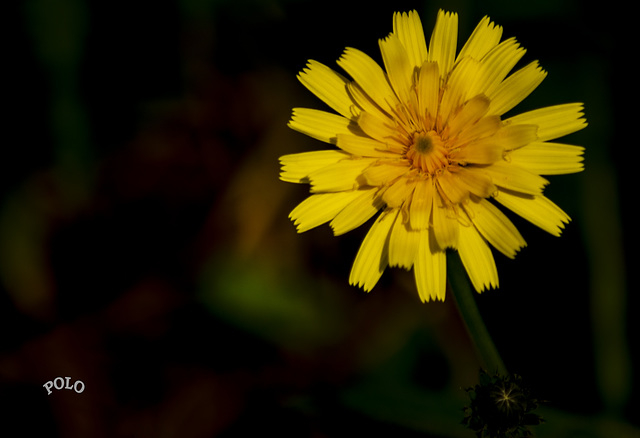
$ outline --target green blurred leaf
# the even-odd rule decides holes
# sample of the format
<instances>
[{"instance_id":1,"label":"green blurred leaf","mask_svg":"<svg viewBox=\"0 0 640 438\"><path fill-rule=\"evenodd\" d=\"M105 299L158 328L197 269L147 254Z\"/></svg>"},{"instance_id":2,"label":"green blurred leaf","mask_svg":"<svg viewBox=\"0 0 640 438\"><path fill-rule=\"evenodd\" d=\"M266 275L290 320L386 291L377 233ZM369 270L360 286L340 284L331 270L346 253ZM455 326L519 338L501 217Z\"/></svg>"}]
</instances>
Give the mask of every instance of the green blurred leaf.
<instances>
[{"instance_id":1,"label":"green blurred leaf","mask_svg":"<svg viewBox=\"0 0 640 438\"><path fill-rule=\"evenodd\" d=\"M292 272L286 272L280 267L264 259L248 260L218 254L212 258L202 273L200 297L210 311L219 317L272 342L296 349L306 349L326 344L337 337L342 331L345 318L340 303L332 298L332 294L323 292L331 285L321 280L314 281Z\"/></svg>"}]
</instances>

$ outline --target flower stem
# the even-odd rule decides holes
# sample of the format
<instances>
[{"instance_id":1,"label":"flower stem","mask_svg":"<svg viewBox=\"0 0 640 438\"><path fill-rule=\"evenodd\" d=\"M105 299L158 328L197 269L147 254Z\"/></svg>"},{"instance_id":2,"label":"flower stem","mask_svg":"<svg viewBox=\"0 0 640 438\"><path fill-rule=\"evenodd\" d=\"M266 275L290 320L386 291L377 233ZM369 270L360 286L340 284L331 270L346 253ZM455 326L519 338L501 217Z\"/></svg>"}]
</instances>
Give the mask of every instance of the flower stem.
<instances>
[{"instance_id":1,"label":"flower stem","mask_svg":"<svg viewBox=\"0 0 640 438\"><path fill-rule=\"evenodd\" d=\"M493 341L484 323L476 303L471 286L463 266L457 254L448 252L447 261L449 288L454 297L459 312L464 322L470 337L486 369L491 373L498 373L504 376L508 375L507 370Z\"/></svg>"}]
</instances>

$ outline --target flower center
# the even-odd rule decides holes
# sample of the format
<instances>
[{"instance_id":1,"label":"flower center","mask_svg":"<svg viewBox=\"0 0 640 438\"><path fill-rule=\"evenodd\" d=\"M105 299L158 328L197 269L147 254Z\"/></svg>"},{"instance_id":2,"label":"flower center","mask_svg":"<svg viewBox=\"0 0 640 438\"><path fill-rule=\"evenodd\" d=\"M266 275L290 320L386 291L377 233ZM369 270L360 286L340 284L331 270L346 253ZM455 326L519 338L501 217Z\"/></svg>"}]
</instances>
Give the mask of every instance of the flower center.
<instances>
[{"instance_id":1,"label":"flower center","mask_svg":"<svg viewBox=\"0 0 640 438\"><path fill-rule=\"evenodd\" d=\"M434 131L425 132L421 131L414 134L412 143L406 153L407 158L413 167L432 175L438 170L444 168L448 163L448 154L443 142L438 134Z\"/></svg>"}]
</instances>

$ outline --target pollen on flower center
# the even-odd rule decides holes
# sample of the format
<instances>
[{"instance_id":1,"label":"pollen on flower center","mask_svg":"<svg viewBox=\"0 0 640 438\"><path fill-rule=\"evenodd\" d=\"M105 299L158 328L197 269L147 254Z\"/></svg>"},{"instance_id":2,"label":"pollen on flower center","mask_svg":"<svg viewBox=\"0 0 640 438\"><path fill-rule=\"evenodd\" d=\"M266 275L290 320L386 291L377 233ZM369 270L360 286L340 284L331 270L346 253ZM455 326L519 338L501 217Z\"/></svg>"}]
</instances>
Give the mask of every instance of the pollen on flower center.
<instances>
[{"instance_id":1,"label":"pollen on flower center","mask_svg":"<svg viewBox=\"0 0 640 438\"><path fill-rule=\"evenodd\" d=\"M438 134L434 131L425 132L421 131L413 134L413 140L406 153L407 158L413 167L432 175L438 170L443 168L449 163L448 154L443 142Z\"/></svg>"},{"instance_id":2,"label":"pollen on flower center","mask_svg":"<svg viewBox=\"0 0 640 438\"><path fill-rule=\"evenodd\" d=\"M414 146L417 152L422 154L426 154L433 149L434 145L431 136L421 134L416 136L414 140Z\"/></svg>"}]
</instances>

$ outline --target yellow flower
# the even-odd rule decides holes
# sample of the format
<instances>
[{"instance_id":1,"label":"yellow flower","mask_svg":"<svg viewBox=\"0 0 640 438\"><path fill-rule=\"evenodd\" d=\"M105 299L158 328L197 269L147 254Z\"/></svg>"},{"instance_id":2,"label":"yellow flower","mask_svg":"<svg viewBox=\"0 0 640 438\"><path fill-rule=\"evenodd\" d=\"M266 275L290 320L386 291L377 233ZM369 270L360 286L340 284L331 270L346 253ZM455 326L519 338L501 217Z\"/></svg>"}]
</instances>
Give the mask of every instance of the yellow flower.
<instances>
[{"instance_id":1,"label":"yellow flower","mask_svg":"<svg viewBox=\"0 0 640 438\"><path fill-rule=\"evenodd\" d=\"M500 42L503 29L484 17L456 56L458 15L439 11L428 47L417 12L393 14L393 32L379 41L385 72L373 59L355 48L347 48L336 63L349 74L351 80L312 59L298 77L302 84L339 114L304 108L294 108L289 127L337 148L281 156L283 182L310 183L312 194L290 213L299 233L328 222L337 236L363 224L381 210L357 253L348 282L371 291L387 266L413 269L421 301L444 300L446 285L446 249L456 249L477 292L498 285L498 274L489 244L511 259L526 243L516 228L494 203L496 202L556 236L571 218L542 194L549 181L539 175L575 173L582 170L582 147L549 142L586 127L582 103L551 106L507 118L501 116L524 100L547 75L535 61L508 75L526 51L512 38Z\"/></svg>"}]
</instances>

